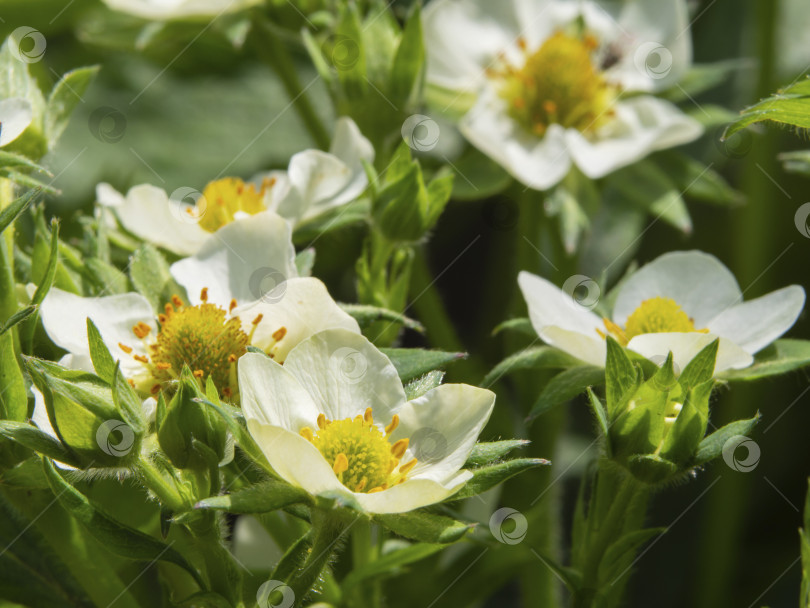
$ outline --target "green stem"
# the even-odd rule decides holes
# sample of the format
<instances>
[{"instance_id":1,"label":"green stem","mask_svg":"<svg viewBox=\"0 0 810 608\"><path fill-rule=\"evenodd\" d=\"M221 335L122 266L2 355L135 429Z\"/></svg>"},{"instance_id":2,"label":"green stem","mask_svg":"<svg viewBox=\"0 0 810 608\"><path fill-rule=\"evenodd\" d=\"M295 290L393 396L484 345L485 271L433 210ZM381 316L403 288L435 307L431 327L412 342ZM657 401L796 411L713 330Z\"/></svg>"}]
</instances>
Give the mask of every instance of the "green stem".
<instances>
[{"instance_id":1,"label":"green stem","mask_svg":"<svg viewBox=\"0 0 810 608\"><path fill-rule=\"evenodd\" d=\"M325 150L329 149L331 139L320 118L315 111L298 77L298 70L286 45L280 38L273 24L259 16L256 21L264 35L260 37L254 36L254 46L258 56L271 66L279 77L297 112L318 147Z\"/></svg>"},{"instance_id":2,"label":"green stem","mask_svg":"<svg viewBox=\"0 0 810 608\"><path fill-rule=\"evenodd\" d=\"M352 568L357 569L373 561L379 557L378 544L373 541L372 526L370 522L358 521L352 528ZM371 608L375 608L381 605L381 589L377 580L359 585L355 597L356 605Z\"/></svg>"},{"instance_id":3,"label":"green stem","mask_svg":"<svg viewBox=\"0 0 810 608\"><path fill-rule=\"evenodd\" d=\"M199 552L202 557L209 585L212 590L228 600L234 606L241 606L241 573L231 554L222 542L217 518L212 515L210 524L204 533L194 535L195 543L199 547Z\"/></svg>"},{"instance_id":4,"label":"green stem","mask_svg":"<svg viewBox=\"0 0 810 608\"><path fill-rule=\"evenodd\" d=\"M301 568L292 575L287 582L287 586L294 592L295 606L302 606L306 597L320 577L323 570L327 566L341 539L348 527L342 519L328 512L313 507L312 514L313 533L314 537L311 550L307 559Z\"/></svg>"},{"instance_id":5,"label":"green stem","mask_svg":"<svg viewBox=\"0 0 810 608\"><path fill-rule=\"evenodd\" d=\"M164 507L176 512L185 511L194 503L189 496L184 497L178 489L176 485L169 482L151 459L147 456L143 456L136 462L135 469L143 484L156 495Z\"/></svg>"}]
</instances>

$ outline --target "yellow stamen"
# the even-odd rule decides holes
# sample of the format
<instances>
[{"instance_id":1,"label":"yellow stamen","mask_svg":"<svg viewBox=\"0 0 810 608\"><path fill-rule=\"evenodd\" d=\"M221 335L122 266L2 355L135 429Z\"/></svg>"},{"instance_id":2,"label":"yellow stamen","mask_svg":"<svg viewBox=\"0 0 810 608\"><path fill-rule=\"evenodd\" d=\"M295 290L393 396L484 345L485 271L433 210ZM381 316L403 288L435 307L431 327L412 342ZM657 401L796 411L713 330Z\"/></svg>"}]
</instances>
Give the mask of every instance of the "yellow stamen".
<instances>
[{"instance_id":1,"label":"yellow stamen","mask_svg":"<svg viewBox=\"0 0 810 608\"><path fill-rule=\"evenodd\" d=\"M365 422L369 424L373 424L373 414L372 409L371 407L367 407L364 413L363 418Z\"/></svg>"},{"instance_id":2,"label":"yellow stamen","mask_svg":"<svg viewBox=\"0 0 810 608\"><path fill-rule=\"evenodd\" d=\"M349 462L347 457L344 453L339 453L335 458L333 466L333 470L338 476L348 470Z\"/></svg>"},{"instance_id":3,"label":"yellow stamen","mask_svg":"<svg viewBox=\"0 0 810 608\"><path fill-rule=\"evenodd\" d=\"M409 439L405 438L397 441L391 448L391 452L396 458L401 459L405 453L408 447L409 443Z\"/></svg>"},{"instance_id":4,"label":"yellow stamen","mask_svg":"<svg viewBox=\"0 0 810 608\"><path fill-rule=\"evenodd\" d=\"M398 414L394 414L392 417L391 423L385 427L385 431L388 436L398 427L399 423L399 418Z\"/></svg>"},{"instance_id":5,"label":"yellow stamen","mask_svg":"<svg viewBox=\"0 0 810 608\"><path fill-rule=\"evenodd\" d=\"M200 294L200 299L203 303L208 301L208 289L207 287L203 287Z\"/></svg>"},{"instance_id":6,"label":"yellow stamen","mask_svg":"<svg viewBox=\"0 0 810 608\"><path fill-rule=\"evenodd\" d=\"M277 342L283 339L286 335L287 331L286 327L282 327L277 330L272 334L272 338Z\"/></svg>"},{"instance_id":7,"label":"yellow stamen","mask_svg":"<svg viewBox=\"0 0 810 608\"><path fill-rule=\"evenodd\" d=\"M127 354L129 354L133 351L132 347L130 347L119 342L118 344L119 348Z\"/></svg>"},{"instance_id":8,"label":"yellow stamen","mask_svg":"<svg viewBox=\"0 0 810 608\"><path fill-rule=\"evenodd\" d=\"M314 436L313 430L309 427L303 427L299 432L300 435L312 443Z\"/></svg>"}]
</instances>

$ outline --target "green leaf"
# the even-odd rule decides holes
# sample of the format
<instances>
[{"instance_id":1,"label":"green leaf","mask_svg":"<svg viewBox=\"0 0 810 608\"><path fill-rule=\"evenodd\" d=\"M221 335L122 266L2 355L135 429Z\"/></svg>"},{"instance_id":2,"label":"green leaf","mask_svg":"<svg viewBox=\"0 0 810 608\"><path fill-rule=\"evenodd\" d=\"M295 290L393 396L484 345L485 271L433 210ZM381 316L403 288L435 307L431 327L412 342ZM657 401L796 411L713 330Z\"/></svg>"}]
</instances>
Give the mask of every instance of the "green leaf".
<instances>
[{"instance_id":1,"label":"green leaf","mask_svg":"<svg viewBox=\"0 0 810 608\"><path fill-rule=\"evenodd\" d=\"M0 324L0 336L15 326L28 318L37 311L37 306L30 305L17 311L4 323Z\"/></svg>"},{"instance_id":2,"label":"green leaf","mask_svg":"<svg viewBox=\"0 0 810 608\"><path fill-rule=\"evenodd\" d=\"M493 442L484 442L476 443L466 461L463 468L471 468L485 465L502 458L515 449L526 447L531 441L519 439L513 439Z\"/></svg>"},{"instance_id":3,"label":"green leaf","mask_svg":"<svg viewBox=\"0 0 810 608\"><path fill-rule=\"evenodd\" d=\"M59 263L59 241L60 223L52 220L51 227L49 252L47 264L45 268L44 273L38 284L31 301L31 305L38 307L41 305L54 283ZM21 332L21 341L25 348L25 352L31 352L38 318L38 310L35 315L26 323Z\"/></svg>"},{"instance_id":4,"label":"green leaf","mask_svg":"<svg viewBox=\"0 0 810 608\"><path fill-rule=\"evenodd\" d=\"M59 606L69 606L77 608L92 608L97 605L90 598L54 553L50 545L33 524L37 521L27 521L21 517L17 509L0 496L0 546L5 547L0 554L0 595L3 599L2 605L11 607L21 605L30 608L55 608Z\"/></svg>"},{"instance_id":5,"label":"green leaf","mask_svg":"<svg viewBox=\"0 0 810 608\"><path fill-rule=\"evenodd\" d=\"M360 304L342 304L340 306L342 310L354 318L358 323L362 329L366 328L379 321L388 321L394 324L402 325L407 328L414 330L420 333L424 333L424 327L418 322L394 311L370 305Z\"/></svg>"},{"instance_id":6,"label":"green leaf","mask_svg":"<svg viewBox=\"0 0 810 608\"><path fill-rule=\"evenodd\" d=\"M171 300L171 296L175 294L182 296L186 293L174 280L169 271L169 267L164 258L156 248L149 244L145 244L136 251L131 258L130 271L130 277L136 290L149 300L156 312L163 312L163 306Z\"/></svg>"},{"instance_id":7,"label":"green leaf","mask_svg":"<svg viewBox=\"0 0 810 608\"><path fill-rule=\"evenodd\" d=\"M316 253L314 247L309 247L299 252L295 258L295 266L299 277L307 277L311 276L313 266L315 262Z\"/></svg>"},{"instance_id":8,"label":"green leaf","mask_svg":"<svg viewBox=\"0 0 810 608\"><path fill-rule=\"evenodd\" d=\"M582 365L580 360L556 348L549 346L531 346L506 358L494 367L481 382L481 386L489 387L506 375L516 371L528 369L541 369L570 368Z\"/></svg>"},{"instance_id":9,"label":"green leaf","mask_svg":"<svg viewBox=\"0 0 810 608\"><path fill-rule=\"evenodd\" d=\"M9 439L29 449L74 467L80 466L78 462L65 448L59 441L28 423L5 420L0 420L0 435Z\"/></svg>"},{"instance_id":10,"label":"green leaf","mask_svg":"<svg viewBox=\"0 0 810 608\"><path fill-rule=\"evenodd\" d=\"M381 350L391 361L403 382L407 382L436 369L441 368L450 363L466 358L466 353L456 353L433 350L398 348L382 348Z\"/></svg>"},{"instance_id":11,"label":"green leaf","mask_svg":"<svg viewBox=\"0 0 810 608\"><path fill-rule=\"evenodd\" d=\"M363 42L363 34L357 8L352 4L342 6L336 30L335 45L332 53L333 63L341 83L349 98L362 97L368 87L367 75L366 54Z\"/></svg>"},{"instance_id":12,"label":"green leaf","mask_svg":"<svg viewBox=\"0 0 810 608\"><path fill-rule=\"evenodd\" d=\"M113 519L91 503L89 499L65 481L62 475L54 466L50 460L43 460L44 470L52 490L62 507L74 516L87 532L97 540L110 552L124 558L140 561L151 562L159 560L175 564L186 570L203 589L207 587L196 569L176 550L152 537Z\"/></svg>"},{"instance_id":13,"label":"green leaf","mask_svg":"<svg viewBox=\"0 0 810 608\"><path fill-rule=\"evenodd\" d=\"M192 595L175 605L176 608L232 608L232 604L224 597L214 592L200 592Z\"/></svg>"},{"instance_id":14,"label":"green leaf","mask_svg":"<svg viewBox=\"0 0 810 608\"><path fill-rule=\"evenodd\" d=\"M418 88L420 77L422 73L425 61L420 3L414 3L409 16L403 28L403 32L393 62L390 78L390 93L394 100L400 103L407 103Z\"/></svg>"},{"instance_id":15,"label":"green leaf","mask_svg":"<svg viewBox=\"0 0 810 608\"><path fill-rule=\"evenodd\" d=\"M398 535L421 542L445 544L458 541L474 526L457 521L451 518L423 511L412 511L407 513L378 515L374 517L376 521Z\"/></svg>"},{"instance_id":16,"label":"green leaf","mask_svg":"<svg viewBox=\"0 0 810 608\"><path fill-rule=\"evenodd\" d=\"M810 341L794 339L781 339L756 354L752 365L746 368L738 370L728 370L719 375L720 379L733 382L738 381L748 381L787 373L810 365Z\"/></svg>"},{"instance_id":17,"label":"green leaf","mask_svg":"<svg viewBox=\"0 0 810 608\"><path fill-rule=\"evenodd\" d=\"M89 316L86 320L87 334L89 348L91 360L96 373L100 378L111 385L116 371L116 363L109 351L92 319Z\"/></svg>"},{"instance_id":18,"label":"green leaf","mask_svg":"<svg viewBox=\"0 0 810 608\"><path fill-rule=\"evenodd\" d=\"M605 372L604 368L588 365L583 365L565 370L552 378L546 386L529 413L528 419L533 419L549 410L570 400L582 393L590 386L598 386L603 384L605 380Z\"/></svg>"},{"instance_id":19,"label":"green leaf","mask_svg":"<svg viewBox=\"0 0 810 608\"><path fill-rule=\"evenodd\" d=\"M125 379L123 375L120 371L120 362L116 362L113 374L112 387L112 395L115 406L121 417L133 431L138 436L142 436L146 429L146 422L144 418L142 401Z\"/></svg>"},{"instance_id":20,"label":"green leaf","mask_svg":"<svg viewBox=\"0 0 810 608\"><path fill-rule=\"evenodd\" d=\"M365 581L399 575L402 571L402 567L430 556L445 548L443 544L417 543L402 548L387 552L368 563L364 564L350 572L341 582L341 588L345 591Z\"/></svg>"},{"instance_id":21,"label":"green leaf","mask_svg":"<svg viewBox=\"0 0 810 608\"><path fill-rule=\"evenodd\" d=\"M0 234L2 234L8 226L12 224L41 193L41 190L37 189L27 192L13 201L12 203L0 211Z\"/></svg>"},{"instance_id":22,"label":"green leaf","mask_svg":"<svg viewBox=\"0 0 810 608\"><path fill-rule=\"evenodd\" d=\"M703 202L725 206L738 205L744 202L744 196L738 191L734 190L718 172L685 154L674 151L659 152L651 158L670 175L679 189L689 198Z\"/></svg>"},{"instance_id":23,"label":"green leaf","mask_svg":"<svg viewBox=\"0 0 810 608\"><path fill-rule=\"evenodd\" d=\"M477 495L486 491L514 476L538 466L548 465L552 463L546 459L526 458L508 460L495 464L482 466L471 470L473 476L458 493L448 498L447 501L451 501L466 498Z\"/></svg>"},{"instance_id":24,"label":"green leaf","mask_svg":"<svg viewBox=\"0 0 810 608\"><path fill-rule=\"evenodd\" d=\"M83 102L82 96L98 72L99 66L94 66L75 69L64 74L54 87L48 99L45 111L44 124L44 131L50 148L54 147L57 141L67 126L70 115L79 102Z\"/></svg>"},{"instance_id":25,"label":"green leaf","mask_svg":"<svg viewBox=\"0 0 810 608\"><path fill-rule=\"evenodd\" d=\"M39 190L44 193L54 195L58 195L62 192L56 188L25 173L22 173L14 169L6 168L0 169L0 176L6 177L13 182L21 186L32 189Z\"/></svg>"},{"instance_id":26,"label":"green leaf","mask_svg":"<svg viewBox=\"0 0 810 608\"><path fill-rule=\"evenodd\" d=\"M742 112L742 116L728 127L723 135L723 139L727 139L737 132L752 124L767 120L790 126L802 128L810 128L810 79L806 78L791 85L754 105L747 108Z\"/></svg>"},{"instance_id":27,"label":"green leaf","mask_svg":"<svg viewBox=\"0 0 810 608\"><path fill-rule=\"evenodd\" d=\"M606 178L607 186L634 204L639 208L647 210L650 214L663 220L684 233L690 233L692 229L692 222L685 204L681 196L681 191L666 172L648 159L619 170Z\"/></svg>"},{"instance_id":28,"label":"green leaf","mask_svg":"<svg viewBox=\"0 0 810 608\"><path fill-rule=\"evenodd\" d=\"M537 334L528 318L518 318L514 319L510 319L499 324L492 332L492 336L495 336L504 331L514 331L532 338L537 338Z\"/></svg>"},{"instance_id":29,"label":"green leaf","mask_svg":"<svg viewBox=\"0 0 810 608\"><path fill-rule=\"evenodd\" d=\"M748 436L759 421L760 417L758 412L753 418L744 420L737 420L722 427L702 440L699 445L694 461L696 465L704 464L722 455L723 447L728 440L735 436Z\"/></svg>"},{"instance_id":30,"label":"green leaf","mask_svg":"<svg viewBox=\"0 0 810 608\"><path fill-rule=\"evenodd\" d=\"M797 150L799 151L784 152L779 154L777 158L783 163L783 168L785 172L810 177L810 150Z\"/></svg>"},{"instance_id":31,"label":"green leaf","mask_svg":"<svg viewBox=\"0 0 810 608\"><path fill-rule=\"evenodd\" d=\"M271 480L259 483L230 494L203 499L195 505L195 509L209 509L220 510L238 514L244 514L263 513L276 510L295 503L309 502L309 495L303 490L280 481Z\"/></svg>"},{"instance_id":32,"label":"green leaf","mask_svg":"<svg viewBox=\"0 0 810 608\"><path fill-rule=\"evenodd\" d=\"M122 294L130 291L128 278L124 273L114 266L98 258L90 257L84 261L85 266L84 273L93 284L95 295L99 295Z\"/></svg>"},{"instance_id":33,"label":"green leaf","mask_svg":"<svg viewBox=\"0 0 810 608\"><path fill-rule=\"evenodd\" d=\"M540 559L543 563L557 575L572 593L582 588L582 582L583 578L581 572L573 568L560 565L552 558L539 552L534 551L536 557Z\"/></svg>"},{"instance_id":34,"label":"green leaf","mask_svg":"<svg viewBox=\"0 0 810 608\"><path fill-rule=\"evenodd\" d=\"M434 370L410 382L404 386L405 393L408 400L416 399L429 391L441 385L442 380L445 375L443 371Z\"/></svg>"},{"instance_id":35,"label":"green leaf","mask_svg":"<svg viewBox=\"0 0 810 608\"><path fill-rule=\"evenodd\" d=\"M43 173L49 177L53 177L53 174L46 168L38 164L21 154L4 150L0 150L0 168L11 167L23 167L30 170Z\"/></svg>"}]
</instances>

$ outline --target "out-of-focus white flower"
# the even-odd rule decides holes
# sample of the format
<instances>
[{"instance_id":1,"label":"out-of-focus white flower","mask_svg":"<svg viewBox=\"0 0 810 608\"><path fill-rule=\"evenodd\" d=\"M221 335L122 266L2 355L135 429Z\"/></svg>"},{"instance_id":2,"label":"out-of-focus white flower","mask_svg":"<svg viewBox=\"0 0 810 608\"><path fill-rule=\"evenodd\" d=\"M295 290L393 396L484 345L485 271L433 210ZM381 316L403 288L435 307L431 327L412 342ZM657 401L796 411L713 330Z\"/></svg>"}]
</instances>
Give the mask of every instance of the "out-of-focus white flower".
<instances>
[{"instance_id":1,"label":"out-of-focus white flower","mask_svg":"<svg viewBox=\"0 0 810 608\"><path fill-rule=\"evenodd\" d=\"M692 141L702 133L701 126L670 103L648 94L675 84L692 62L686 4L680 0L629 0L625 2L598 2L591 0L434 0L424 11L425 42L428 56L427 82L446 91L457 102L472 103L460 121L460 128L469 141L529 187L545 191L559 182L574 165L587 176L595 179L637 161L652 152Z\"/></svg>"},{"instance_id":2,"label":"out-of-focus white flower","mask_svg":"<svg viewBox=\"0 0 810 608\"><path fill-rule=\"evenodd\" d=\"M145 19L161 21L188 19L213 18L223 14L240 11L260 3L262 0L103 0L111 9L130 14Z\"/></svg>"},{"instance_id":3,"label":"out-of-focus white flower","mask_svg":"<svg viewBox=\"0 0 810 608\"><path fill-rule=\"evenodd\" d=\"M720 339L715 369L716 374L728 369L739 369L751 365L754 354L766 347L792 327L804 306L805 292L801 286L791 285L745 303L734 275L714 256L698 251L667 253L641 268L621 284L609 319L602 319L591 311L597 298L586 296L580 303L573 293L567 293L541 277L522 271L518 281L528 306L531 322L540 339L590 364L604 366L606 354L606 336L611 335L628 348L650 359L663 359L672 351L674 364L681 369L703 348L716 339Z\"/></svg>"}]
</instances>

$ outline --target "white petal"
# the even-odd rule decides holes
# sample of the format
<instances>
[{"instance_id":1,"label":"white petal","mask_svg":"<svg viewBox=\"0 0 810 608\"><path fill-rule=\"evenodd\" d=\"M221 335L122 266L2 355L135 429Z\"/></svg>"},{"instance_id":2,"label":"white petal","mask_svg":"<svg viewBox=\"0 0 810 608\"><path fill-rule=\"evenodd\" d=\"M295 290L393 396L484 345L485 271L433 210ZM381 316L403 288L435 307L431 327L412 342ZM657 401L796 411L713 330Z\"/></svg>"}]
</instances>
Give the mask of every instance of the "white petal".
<instances>
[{"instance_id":1,"label":"white petal","mask_svg":"<svg viewBox=\"0 0 810 608\"><path fill-rule=\"evenodd\" d=\"M684 333L674 333L655 333L639 335L630 340L626 347L650 359L656 358L661 359L666 357L669 352L673 352L673 363L681 372L693 357L719 336L713 334L696 332ZM739 369L749 366L753 361L753 356L726 338L720 338L718 351L714 373L717 374L727 369Z\"/></svg>"},{"instance_id":2,"label":"white petal","mask_svg":"<svg viewBox=\"0 0 810 608\"><path fill-rule=\"evenodd\" d=\"M115 203L113 208L124 228L139 238L180 255L190 255L198 250L210 234L198 225L193 216L187 213L183 204L178 201L171 201L164 190L148 184L143 184L131 188L124 199ZM101 189L101 197L112 203L114 199L109 187Z\"/></svg>"},{"instance_id":3,"label":"white petal","mask_svg":"<svg viewBox=\"0 0 810 608\"><path fill-rule=\"evenodd\" d=\"M574 161L584 174L594 179L600 178L619 168L629 165L645 157L654 151L675 146L692 141L702 134L702 127L697 121L687 116L671 103L649 96L638 96L621 101L614 105L615 115L593 138L588 138L573 128L566 131L566 141Z\"/></svg>"},{"instance_id":4,"label":"white petal","mask_svg":"<svg viewBox=\"0 0 810 608\"><path fill-rule=\"evenodd\" d=\"M424 38L427 57L427 81L450 89L474 91L485 79L484 68L492 63L498 54L507 48L515 46L519 32L523 29L521 21L515 10L515 3L508 0L499 1L451 0L435 0L428 4L423 13Z\"/></svg>"},{"instance_id":5,"label":"white petal","mask_svg":"<svg viewBox=\"0 0 810 608\"><path fill-rule=\"evenodd\" d=\"M597 337L596 329L605 330L602 320L590 310L589 306L597 302L600 294L596 283L583 276L582 282L571 286L572 290L580 287L589 289L583 296L581 304L574 300L571 295L543 278L522 270L518 277L518 283L528 307L530 319L535 330L540 334L545 328L553 326L591 336Z\"/></svg>"},{"instance_id":6,"label":"white petal","mask_svg":"<svg viewBox=\"0 0 810 608\"><path fill-rule=\"evenodd\" d=\"M351 492L338 480L332 469L332 464L327 462L315 446L297 433L273 425L263 424L250 418L247 422L249 432L276 473L283 479L294 486L302 488L312 495L318 495L326 492L351 496Z\"/></svg>"},{"instance_id":7,"label":"white petal","mask_svg":"<svg viewBox=\"0 0 810 608\"><path fill-rule=\"evenodd\" d=\"M120 359L123 373L128 377L130 372L138 370L143 367L133 360L131 355L124 352L118 344L123 344L133 349L133 354L147 355L146 346L132 333L132 327L140 322L145 323L152 329L152 336L156 335L157 328L151 303L139 294L131 293L93 298L82 297L53 287L49 292L42 304L40 312L44 328L53 342L76 356L89 357L89 348L87 338L86 319L91 317L114 359Z\"/></svg>"},{"instance_id":8,"label":"white petal","mask_svg":"<svg viewBox=\"0 0 810 608\"><path fill-rule=\"evenodd\" d=\"M544 137L540 138L527 132L507 114L505 103L494 91L487 88L481 95L475 106L465 115L460 124L461 131L472 144L502 166L509 173L525 185L538 190L545 190L557 184L569 172L571 161L565 137L566 130L558 125L550 125Z\"/></svg>"},{"instance_id":9,"label":"white petal","mask_svg":"<svg viewBox=\"0 0 810 608\"><path fill-rule=\"evenodd\" d=\"M12 97L0 101L0 147L7 145L13 141L22 134L31 123L33 118L33 113L31 103L23 98Z\"/></svg>"},{"instance_id":10,"label":"white petal","mask_svg":"<svg viewBox=\"0 0 810 608\"><path fill-rule=\"evenodd\" d=\"M741 301L742 296L734 275L714 256L698 251L672 252L662 255L633 274L621 287L614 306L613 321L622 326L626 325L627 317L645 300L656 297L671 298L692 318L697 329L703 329L720 313Z\"/></svg>"},{"instance_id":11,"label":"white petal","mask_svg":"<svg viewBox=\"0 0 810 608\"><path fill-rule=\"evenodd\" d=\"M311 396L319 410L330 420L350 418L365 412L366 408L371 407L376 420L387 425L392 416L407 400L396 370L390 360L361 335L344 329L334 329L321 332L303 341L290 352L285 361L284 368L294 375Z\"/></svg>"},{"instance_id":12,"label":"white petal","mask_svg":"<svg viewBox=\"0 0 810 608\"><path fill-rule=\"evenodd\" d=\"M674 86L685 74L690 67L692 56L688 9L684 0L630 0L623 3L618 22L623 36L615 41L620 59L618 63L610 69L609 75L629 91L659 91Z\"/></svg>"},{"instance_id":13,"label":"white petal","mask_svg":"<svg viewBox=\"0 0 810 608\"><path fill-rule=\"evenodd\" d=\"M283 428L295 433L305 426L315 428L319 411L309 395L289 370L264 355L256 353L247 353L239 359L238 365L239 385L241 407L247 420Z\"/></svg>"},{"instance_id":14,"label":"white petal","mask_svg":"<svg viewBox=\"0 0 810 608\"><path fill-rule=\"evenodd\" d=\"M157 2L153 0L103 0L107 5L114 10L131 14L144 19L157 20L168 20L190 18L216 17L222 14L238 11L258 3L258 0L162 0Z\"/></svg>"},{"instance_id":15,"label":"white petal","mask_svg":"<svg viewBox=\"0 0 810 608\"><path fill-rule=\"evenodd\" d=\"M411 478L428 479L443 483L458 472L464 464L481 431L487 423L495 403L495 394L487 390L463 384L446 384L430 390L424 395L406 404L399 410L400 424L390 437L392 442L406 438L410 440L408 451L401 461L405 462L414 457L419 460L412 472Z\"/></svg>"},{"instance_id":16,"label":"white petal","mask_svg":"<svg viewBox=\"0 0 810 608\"><path fill-rule=\"evenodd\" d=\"M233 298L239 303L251 302L261 298L278 285L297 275L294 263L295 252L291 240L291 228L285 220L273 212L261 212L251 217L233 221L209 236L197 253L172 265L171 273L175 280L185 288L192 303L198 303L201 290L207 286L209 301L227 307Z\"/></svg>"},{"instance_id":17,"label":"white petal","mask_svg":"<svg viewBox=\"0 0 810 608\"><path fill-rule=\"evenodd\" d=\"M107 207L121 207L125 202L125 197L108 183L103 182L96 185L96 201L101 205Z\"/></svg>"},{"instance_id":18,"label":"white petal","mask_svg":"<svg viewBox=\"0 0 810 608\"><path fill-rule=\"evenodd\" d=\"M548 326L539 335L543 341L587 363L597 366L604 366L606 357L606 342L594 331L593 335L584 334L577 331L569 330L553 326ZM602 331L604 332L604 325Z\"/></svg>"},{"instance_id":19,"label":"white petal","mask_svg":"<svg viewBox=\"0 0 810 608\"><path fill-rule=\"evenodd\" d=\"M253 321L260 314L264 317L255 327L251 344L274 355L274 360L280 363L285 360L290 350L305 339L322 330L341 328L360 334L360 329L355 319L342 310L330 296L325 286L320 280L310 277L296 277L288 280L260 300L235 308L232 314L241 318L244 331L248 334L253 328ZM282 328L286 330L283 338L277 342L272 335Z\"/></svg>"},{"instance_id":20,"label":"white petal","mask_svg":"<svg viewBox=\"0 0 810 608\"><path fill-rule=\"evenodd\" d=\"M723 312L712 320L707 326L711 332L729 339L750 353L754 354L777 339L792 327L804 307L805 297L804 289L796 284L752 300L738 304Z\"/></svg>"},{"instance_id":21,"label":"white petal","mask_svg":"<svg viewBox=\"0 0 810 608\"><path fill-rule=\"evenodd\" d=\"M390 513L402 513L443 501L459 491L473 475L468 471L462 471L445 484L440 483L431 479L409 479L402 483L380 492L370 493L353 493L353 497L366 512L383 514Z\"/></svg>"},{"instance_id":22,"label":"white petal","mask_svg":"<svg viewBox=\"0 0 810 608\"><path fill-rule=\"evenodd\" d=\"M363 136L355 122L349 117L340 117L337 122L332 142L330 148L330 154L338 158L353 170L362 169L362 161L373 163L375 153L371 142Z\"/></svg>"}]
</instances>

